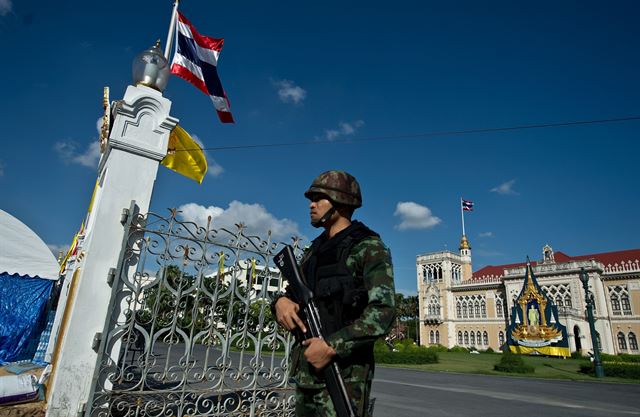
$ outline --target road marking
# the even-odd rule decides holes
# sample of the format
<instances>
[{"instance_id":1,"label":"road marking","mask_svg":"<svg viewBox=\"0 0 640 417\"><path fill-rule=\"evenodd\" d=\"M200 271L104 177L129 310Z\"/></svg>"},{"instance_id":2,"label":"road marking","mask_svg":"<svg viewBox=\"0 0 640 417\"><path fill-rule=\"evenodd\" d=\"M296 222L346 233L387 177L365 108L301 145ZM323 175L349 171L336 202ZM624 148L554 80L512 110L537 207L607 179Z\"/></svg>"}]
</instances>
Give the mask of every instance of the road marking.
<instances>
[{"instance_id":1,"label":"road marking","mask_svg":"<svg viewBox=\"0 0 640 417\"><path fill-rule=\"evenodd\" d=\"M611 408L599 408L577 404L572 404L567 402L528 396L504 392L498 392L472 388L450 387L446 387L435 385L417 384L405 382L375 378L374 382L400 385L433 390L446 391L483 396L503 400L517 401L535 404L576 409L586 409L596 411L604 411L608 413L635 415L640 415L640 411L615 410Z\"/></svg>"}]
</instances>

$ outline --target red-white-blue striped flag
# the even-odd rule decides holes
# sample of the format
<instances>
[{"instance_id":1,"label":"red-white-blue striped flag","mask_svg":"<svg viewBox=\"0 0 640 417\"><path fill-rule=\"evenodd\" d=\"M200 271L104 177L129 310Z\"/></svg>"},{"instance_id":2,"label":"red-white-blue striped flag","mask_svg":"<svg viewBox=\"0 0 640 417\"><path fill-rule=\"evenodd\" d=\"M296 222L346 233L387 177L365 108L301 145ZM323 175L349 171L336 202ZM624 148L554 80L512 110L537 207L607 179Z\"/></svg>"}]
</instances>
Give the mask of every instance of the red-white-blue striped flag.
<instances>
[{"instance_id":1,"label":"red-white-blue striped flag","mask_svg":"<svg viewBox=\"0 0 640 417\"><path fill-rule=\"evenodd\" d=\"M462 207L463 211L473 211L473 206L475 204L471 201L466 200L462 199Z\"/></svg>"},{"instance_id":2,"label":"red-white-blue striped flag","mask_svg":"<svg viewBox=\"0 0 640 417\"><path fill-rule=\"evenodd\" d=\"M176 48L171 67L171 73L185 79L211 98L222 123L234 123L228 99L220 81L217 70L217 62L225 39L216 39L199 34L193 25L187 20L185 16L178 12L176 39Z\"/></svg>"}]
</instances>

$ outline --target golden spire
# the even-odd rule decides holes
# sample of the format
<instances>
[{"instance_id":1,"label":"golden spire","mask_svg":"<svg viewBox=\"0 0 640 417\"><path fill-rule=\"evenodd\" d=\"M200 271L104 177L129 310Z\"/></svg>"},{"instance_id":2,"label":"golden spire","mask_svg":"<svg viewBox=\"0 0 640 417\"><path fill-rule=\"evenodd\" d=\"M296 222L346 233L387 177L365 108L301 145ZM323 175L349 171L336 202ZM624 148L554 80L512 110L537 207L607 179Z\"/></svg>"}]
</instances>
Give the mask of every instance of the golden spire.
<instances>
[{"instance_id":1,"label":"golden spire","mask_svg":"<svg viewBox=\"0 0 640 417\"><path fill-rule=\"evenodd\" d=\"M467 239L466 235L462 235L462 238L460 244L459 250L467 249L471 249L471 248Z\"/></svg>"}]
</instances>

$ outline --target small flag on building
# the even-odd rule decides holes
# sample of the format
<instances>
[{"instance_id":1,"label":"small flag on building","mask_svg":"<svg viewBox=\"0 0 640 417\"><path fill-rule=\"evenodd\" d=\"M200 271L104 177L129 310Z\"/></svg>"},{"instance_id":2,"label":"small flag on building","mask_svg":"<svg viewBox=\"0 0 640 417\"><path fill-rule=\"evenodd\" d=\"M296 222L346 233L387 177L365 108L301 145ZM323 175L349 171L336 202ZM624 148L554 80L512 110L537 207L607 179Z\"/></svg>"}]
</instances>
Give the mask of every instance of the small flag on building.
<instances>
[{"instance_id":1,"label":"small flag on building","mask_svg":"<svg viewBox=\"0 0 640 417\"><path fill-rule=\"evenodd\" d=\"M462 199L462 209L465 211L473 211L473 207L474 203L471 201L466 200Z\"/></svg>"},{"instance_id":2,"label":"small flag on building","mask_svg":"<svg viewBox=\"0 0 640 417\"><path fill-rule=\"evenodd\" d=\"M185 79L212 99L221 123L234 123L230 108L229 101L223 88L217 72L217 62L225 40L200 35L194 26L181 13L177 12L176 48L171 67L171 73Z\"/></svg>"}]
</instances>

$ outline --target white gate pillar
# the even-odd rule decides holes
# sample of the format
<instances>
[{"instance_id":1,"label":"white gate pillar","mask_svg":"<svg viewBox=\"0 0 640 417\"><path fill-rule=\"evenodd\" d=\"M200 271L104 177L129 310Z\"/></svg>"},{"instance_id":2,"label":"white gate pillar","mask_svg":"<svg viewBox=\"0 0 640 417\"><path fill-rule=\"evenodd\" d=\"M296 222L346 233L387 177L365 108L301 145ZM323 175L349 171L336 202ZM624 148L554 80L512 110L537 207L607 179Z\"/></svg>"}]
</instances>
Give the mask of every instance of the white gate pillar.
<instances>
[{"instance_id":1,"label":"white gate pillar","mask_svg":"<svg viewBox=\"0 0 640 417\"><path fill-rule=\"evenodd\" d=\"M148 211L159 162L166 154L170 132L178 122L168 114L172 103L159 92L147 86L128 86L123 100L115 106L113 124L107 145L99 165L99 186L86 227L87 232L77 266L79 270L73 283L72 295L66 306L65 321L62 326L53 364L53 373L48 387L49 399L47 406L47 417L75 417L86 407L97 360L97 354L92 347L94 336L102 331L109 314L108 307L112 290L107 282L109 268L116 268L125 230L120 222L122 209L129 208L131 201L135 200L142 214Z\"/></svg>"}]
</instances>

